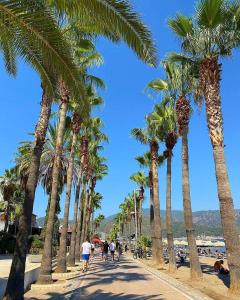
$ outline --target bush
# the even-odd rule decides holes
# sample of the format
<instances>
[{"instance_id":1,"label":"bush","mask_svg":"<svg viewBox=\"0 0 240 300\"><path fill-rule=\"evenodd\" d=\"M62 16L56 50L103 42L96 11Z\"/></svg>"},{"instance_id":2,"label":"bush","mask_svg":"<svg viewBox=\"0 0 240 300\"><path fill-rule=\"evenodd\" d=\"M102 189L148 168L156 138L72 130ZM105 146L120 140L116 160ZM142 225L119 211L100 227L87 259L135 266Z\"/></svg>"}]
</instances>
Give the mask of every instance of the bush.
<instances>
[{"instance_id":1,"label":"bush","mask_svg":"<svg viewBox=\"0 0 240 300\"><path fill-rule=\"evenodd\" d=\"M44 246L44 243L42 239L41 240L41 236L37 235L34 235L30 237L29 242L29 253L32 254L39 254L41 253Z\"/></svg>"},{"instance_id":2,"label":"bush","mask_svg":"<svg viewBox=\"0 0 240 300\"><path fill-rule=\"evenodd\" d=\"M0 253L3 254L12 254L14 253L15 243L15 237L12 235L8 233L4 233L3 231L1 232L0 233Z\"/></svg>"},{"instance_id":3,"label":"bush","mask_svg":"<svg viewBox=\"0 0 240 300\"><path fill-rule=\"evenodd\" d=\"M137 246L143 248L145 250L147 249L145 248L150 248L152 244L150 237L146 236L142 236L138 239L137 244Z\"/></svg>"}]
</instances>

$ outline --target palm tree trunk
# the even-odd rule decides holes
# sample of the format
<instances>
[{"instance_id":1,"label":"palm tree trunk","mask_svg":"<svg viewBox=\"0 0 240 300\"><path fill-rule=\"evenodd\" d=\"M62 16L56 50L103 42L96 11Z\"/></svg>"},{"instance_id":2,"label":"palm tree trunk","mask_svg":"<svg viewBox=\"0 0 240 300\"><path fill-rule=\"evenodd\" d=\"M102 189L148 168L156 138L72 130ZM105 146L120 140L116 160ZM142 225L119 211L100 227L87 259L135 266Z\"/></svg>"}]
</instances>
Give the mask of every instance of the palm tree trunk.
<instances>
[{"instance_id":1,"label":"palm tree trunk","mask_svg":"<svg viewBox=\"0 0 240 300\"><path fill-rule=\"evenodd\" d=\"M52 272L52 243L54 224L56 207L58 195L59 175L60 166L62 151L63 140L65 128L67 110L69 98L69 93L65 86L65 84L61 81L61 100L59 112L59 124L57 134L56 146L55 151L55 155L52 174L52 179L51 198L47 226L46 230L44 246L43 255L38 283L52 283L52 278L51 274Z\"/></svg>"},{"instance_id":2,"label":"palm tree trunk","mask_svg":"<svg viewBox=\"0 0 240 300\"><path fill-rule=\"evenodd\" d=\"M213 152L219 200L220 204L220 212L227 252L227 257L231 280L230 287L230 292L240 294L240 262L239 258L240 248L240 242L237 230L236 220L234 207L225 159L224 152L223 118L222 114L220 94L220 66L216 57L211 57L202 62L200 73L206 104L207 122L208 124L209 134L213 148Z\"/></svg>"},{"instance_id":3,"label":"palm tree trunk","mask_svg":"<svg viewBox=\"0 0 240 300\"><path fill-rule=\"evenodd\" d=\"M174 272L177 270L176 263L174 247L173 233L172 222L171 203L171 169L172 155L170 154L167 158L167 182L166 201L166 218L167 238L168 245L169 263L169 270L170 272Z\"/></svg>"},{"instance_id":4,"label":"palm tree trunk","mask_svg":"<svg viewBox=\"0 0 240 300\"><path fill-rule=\"evenodd\" d=\"M142 233L142 199L140 199L139 202L139 237L141 237Z\"/></svg>"},{"instance_id":5,"label":"palm tree trunk","mask_svg":"<svg viewBox=\"0 0 240 300\"><path fill-rule=\"evenodd\" d=\"M154 216L153 201L153 197L152 180L152 173L153 172L149 171L150 190L150 229L151 233L152 249L152 257L156 257L156 250L155 241L154 222Z\"/></svg>"},{"instance_id":6,"label":"palm tree trunk","mask_svg":"<svg viewBox=\"0 0 240 300\"><path fill-rule=\"evenodd\" d=\"M199 261L198 253L196 243L193 224L192 212L191 205L189 176L188 155L188 135L187 137L188 128L185 128L182 137L182 184L184 215L185 224L186 228L186 233L188 242L189 252L190 263L191 277L193 280L202 278L202 273Z\"/></svg>"},{"instance_id":7,"label":"palm tree trunk","mask_svg":"<svg viewBox=\"0 0 240 300\"><path fill-rule=\"evenodd\" d=\"M78 176L78 181L77 181L75 197L74 208L74 220L72 229L72 233L71 238L69 255L68 260L68 265L71 266L75 266L75 253L76 243L78 220L78 216L79 198L81 185L82 175L82 163L81 163ZM81 215L81 211L79 211L79 216ZM79 226L80 228L80 223Z\"/></svg>"},{"instance_id":8,"label":"palm tree trunk","mask_svg":"<svg viewBox=\"0 0 240 300\"><path fill-rule=\"evenodd\" d=\"M79 209L77 227L76 243L75 250L75 260L76 262L80 262L80 256L81 238L82 229L83 219L84 202L84 198L86 193L86 182L84 178L83 179L83 186L81 195L79 201Z\"/></svg>"},{"instance_id":9,"label":"palm tree trunk","mask_svg":"<svg viewBox=\"0 0 240 300\"><path fill-rule=\"evenodd\" d=\"M61 229L60 246L58 256L58 262L56 272L60 273L64 273L67 272L67 260L66 256L67 252L67 242L68 226L69 210L70 204L71 192L73 177L74 160L76 143L77 143L77 135L74 131L73 133L72 142L70 154L69 163L67 173L67 183L66 192L65 203L64 216L62 230Z\"/></svg>"},{"instance_id":10,"label":"palm tree trunk","mask_svg":"<svg viewBox=\"0 0 240 300\"><path fill-rule=\"evenodd\" d=\"M89 190L87 190L85 199L84 204L84 210L83 217L82 230L81 241L81 245L86 239L87 223L88 214L89 202L90 195Z\"/></svg>"},{"instance_id":11,"label":"palm tree trunk","mask_svg":"<svg viewBox=\"0 0 240 300\"><path fill-rule=\"evenodd\" d=\"M23 299L24 291L24 279L26 258L28 246L28 236L30 232L31 228L32 215L35 192L38 180L40 161L45 141L45 139L51 111L52 100L48 97L42 85L43 92L41 106L41 110L38 122L36 127L35 134L35 142L29 168L29 174L25 188L25 197L22 210L22 214L19 219L18 232L16 238L16 243L12 263L5 294L5 299L9 300L12 299L18 300Z\"/></svg>"},{"instance_id":12,"label":"palm tree trunk","mask_svg":"<svg viewBox=\"0 0 240 300\"><path fill-rule=\"evenodd\" d=\"M163 266L164 265L163 250L161 226L160 206L159 199L159 192L158 171L158 144L154 141L152 141L150 146L151 160L152 181L153 187L152 191L153 193L153 200L154 222L153 221L154 228L154 234L153 238L154 242L153 244L155 248L153 259L154 263L158 265Z\"/></svg>"}]
</instances>

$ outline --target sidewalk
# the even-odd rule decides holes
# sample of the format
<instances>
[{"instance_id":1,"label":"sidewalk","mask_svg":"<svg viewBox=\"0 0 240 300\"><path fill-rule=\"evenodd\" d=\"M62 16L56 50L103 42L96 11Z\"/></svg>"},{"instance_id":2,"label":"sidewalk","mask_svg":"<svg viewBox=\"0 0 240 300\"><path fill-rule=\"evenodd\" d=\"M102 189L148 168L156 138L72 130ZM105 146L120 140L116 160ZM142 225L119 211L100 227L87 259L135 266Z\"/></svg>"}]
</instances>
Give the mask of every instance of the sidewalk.
<instances>
[{"instance_id":1,"label":"sidewalk","mask_svg":"<svg viewBox=\"0 0 240 300\"><path fill-rule=\"evenodd\" d=\"M27 299L55 299L88 300L96 299L97 300L116 299L123 300L146 300L150 299L159 300L192 300L194 299L163 281L156 276L135 263L131 260L127 258L123 258L121 262L113 261L115 262L109 261L105 262L101 261L100 254L96 254L94 260L92 261L88 272L83 274L76 279L73 280L70 288L62 293L51 293L43 296L35 295L30 292L25 295Z\"/></svg>"}]
</instances>

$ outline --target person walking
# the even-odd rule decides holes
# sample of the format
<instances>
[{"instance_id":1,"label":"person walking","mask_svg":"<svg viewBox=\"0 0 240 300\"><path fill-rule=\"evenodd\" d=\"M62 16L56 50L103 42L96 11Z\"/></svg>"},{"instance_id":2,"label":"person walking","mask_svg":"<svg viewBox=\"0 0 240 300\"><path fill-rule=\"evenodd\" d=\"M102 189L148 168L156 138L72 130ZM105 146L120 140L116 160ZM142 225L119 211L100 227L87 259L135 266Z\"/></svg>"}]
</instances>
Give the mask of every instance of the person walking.
<instances>
[{"instance_id":1,"label":"person walking","mask_svg":"<svg viewBox=\"0 0 240 300\"><path fill-rule=\"evenodd\" d=\"M93 259L94 255L95 248L95 244L93 243L91 243L91 259Z\"/></svg>"},{"instance_id":2,"label":"person walking","mask_svg":"<svg viewBox=\"0 0 240 300\"><path fill-rule=\"evenodd\" d=\"M116 246L113 240L112 240L110 244L109 245L109 249L111 254L112 260L113 261L114 261L114 257L116 248Z\"/></svg>"},{"instance_id":3,"label":"person walking","mask_svg":"<svg viewBox=\"0 0 240 300\"><path fill-rule=\"evenodd\" d=\"M108 253L109 245L107 241L106 240L103 244L102 256L105 261L107 261L108 255Z\"/></svg>"},{"instance_id":4,"label":"person walking","mask_svg":"<svg viewBox=\"0 0 240 300\"><path fill-rule=\"evenodd\" d=\"M86 238L86 239L85 243L84 241L81 247L82 258L83 262L83 272L86 272L89 264L89 260L91 251L91 246L89 238Z\"/></svg>"},{"instance_id":5,"label":"person walking","mask_svg":"<svg viewBox=\"0 0 240 300\"><path fill-rule=\"evenodd\" d=\"M118 241L116 241L116 251L118 255L117 260L118 258L118 263L120 260L120 256L122 253L122 246L120 242Z\"/></svg>"}]
</instances>

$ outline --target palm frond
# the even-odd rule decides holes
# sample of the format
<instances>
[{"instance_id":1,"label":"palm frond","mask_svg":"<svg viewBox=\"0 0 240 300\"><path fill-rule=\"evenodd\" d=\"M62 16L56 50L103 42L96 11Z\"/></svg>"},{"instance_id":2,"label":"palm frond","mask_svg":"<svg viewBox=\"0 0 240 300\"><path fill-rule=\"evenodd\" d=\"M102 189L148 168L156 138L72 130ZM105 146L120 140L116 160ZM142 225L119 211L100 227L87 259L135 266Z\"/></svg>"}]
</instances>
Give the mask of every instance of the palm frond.
<instances>
[{"instance_id":1,"label":"palm frond","mask_svg":"<svg viewBox=\"0 0 240 300\"><path fill-rule=\"evenodd\" d=\"M49 73L51 73L53 78L57 73L66 83L66 84L73 94L84 96L84 87L80 80L79 71L77 67L73 62L69 45L65 40L51 12L47 7L43 5L42 1L37 2L32 0L24 0L20 1L12 0L4 0L0 2L0 27L7 26L9 30L0 31L0 40L4 41L8 39L12 44L7 48L15 50L17 55L21 57L33 66L34 69L41 75L42 79L50 93L53 92L54 88L50 83L49 77ZM44 63L47 68L41 67Z\"/></svg>"},{"instance_id":2,"label":"palm frond","mask_svg":"<svg viewBox=\"0 0 240 300\"><path fill-rule=\"evenodd\" d=\"M190 34L192 33L193 28L193 24L191 19L190 18L180 14L178 14L175 19L170 19L168 22L169 27L179 36L181 37L185 37Z\"/></svg>"},{"instance_id":3,"label":"palm frond","mask_svg":"<svg viewBox=\"0 0 240 300\"><path fill-rule=\"evenodd\" d=\"M206 28L213 28L217 26L218 24L222 22L224 16L223 11L224 0L201 0L197 8L197 21L200 26L204 26Z\"/></svg>"},{"instance_id":4,"label":"palm frond","mask_svg":"<svg viewBox=\"0 0 240 300\"><path fill-rule=\"evenodd\" d=\"M70 0L45 0L51 5L61 12L65 12L68 17L73 19L77 17L84 18L84 21L89 24L97 24L99 31L106 32L111 32L111 36L114 36L114 40L122 40L126 42L130 48L132 48L137 55L145 62L155 66L157 62L155 45L154 45L151 34L146 25L142 21L139 14L134 11L130 2L126 0ZM93 20L93 15L94 17L94 23Z\"/></svg>"},{"instance_id":5,"label":"palm frond","mask_svg":"<svg viewBox=\"0 0 240 300\"><path fill-rule=\"evenodd\" d=\"M148 144L149 140L147 134L148 133L144 130L139 128L134 128L133 130L132 128L131 135L135 138L140 142L144 144Z\"/></svg>"}]
</instances>

